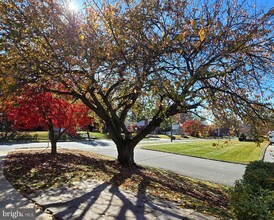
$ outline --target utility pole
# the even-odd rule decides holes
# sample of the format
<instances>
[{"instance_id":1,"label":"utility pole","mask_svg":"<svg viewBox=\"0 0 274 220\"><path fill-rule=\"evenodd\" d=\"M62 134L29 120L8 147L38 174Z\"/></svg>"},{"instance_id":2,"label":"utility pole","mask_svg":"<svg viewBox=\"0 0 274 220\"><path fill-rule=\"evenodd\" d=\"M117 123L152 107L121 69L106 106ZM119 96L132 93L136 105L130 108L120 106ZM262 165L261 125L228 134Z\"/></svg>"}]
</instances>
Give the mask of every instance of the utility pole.
<instances>
[{"instance_id":1,"label":"utility pole","mask_svg":"<svg viewBox=\"0 0 274 220\"><path fill-rule=\"evenodd\" d=\"M171 142L173 142L173 134L172 121L171 122L171 134L170 139L171 137Z\"/></svg>"}]
</instances>

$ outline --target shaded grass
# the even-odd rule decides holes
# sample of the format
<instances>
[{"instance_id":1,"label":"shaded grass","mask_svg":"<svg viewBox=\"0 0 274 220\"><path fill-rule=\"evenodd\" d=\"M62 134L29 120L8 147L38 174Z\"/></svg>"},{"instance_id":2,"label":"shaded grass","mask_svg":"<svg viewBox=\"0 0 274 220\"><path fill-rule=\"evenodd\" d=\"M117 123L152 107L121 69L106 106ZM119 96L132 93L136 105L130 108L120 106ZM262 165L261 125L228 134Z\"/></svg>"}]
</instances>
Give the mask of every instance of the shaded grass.
<instances>
[{"instance_id":1,"label":"shaded grass","mask_svg":"<svg viewBox=\"0 0 274 220\"><path fill-rule=\"evenodd\" d=\"M170 136L163 134L157 134L158 137L162 139L170 139ZM175 137L176 140L180 140L184 138L180 135L174 135L174 134L171 136Z\"/></svg>"},{"instance_id":2,"label":"shaded grass","mask_svg":"<svg viewBox=\"0 0 274 220\"><path fill-rule=\"evenodd\" d=\"M219 160L246 164L252 161L259 160L261 156L264 149L265 144L264 143L259 147L253 142L240 142L236 140L231 141L219 140L221 141L215 140L202 140L204 141L199 141L183 143L176 143L162 144L142 146L143 149L154 150L172 153L198 157Z\"/></svg>"},{"instance_id":3,"label":"shaded grass","mask_svg":"<svg viewBox=\"0 0 274 220\"><path fill-rule=\"evenodd\" d=\"M60 153L54 157L47 152L29 150L25 151L16 151L9 153L5 160L4 173L7 179L21 192L25 194L29 194L50 188L54 188L63 185L70 185L74 182L83 180L88 178L106 182L120 187L123 189L134 192L144 192L148 198L156 198L168 200L176 203L182 208L188 208L226 219L230 219L231 215L228 208L228 202L227 195L228 187L203 181L199 181L170 172L158 169L148 167L130 168L121 167L117 162L104 156L99 156L92 153L75 150L60 150Z\"/></svg>"},{"instance_id":4,"label":"shaded grass","mask_svg":"<svg viewBox=\"0 0 274 220\"><path fill-rule=\"evenodd\" d=\"M22 133L29 134L30 136L37 137L37 140L40 141L48 141L48 131L32 131L28 132L19 132Z\"/></svg>"},{"instance_id":5,"label":"shaded grass","mask_svg":"<svg viewBox=\"0 0 274 220\"><path fill-rule=\"evenodd\" d=\"M22 132L17 132L12 135L11 136L8 140L9 142L18 141L35 141L42 142L47 141L49 140L48 135L48 131L20 131ZM90 138L97 139L109 139L109 137L105 134L98 132L90 132ZM60 138L60 140L58 141L74 140L66 134L63 134ZM86 131L80 131L79 134L81 134L86 135ZM0 138L1 136L1 131L0 133Z\"/></svg>"},{"instance_id":6,"label":"shaded grass","mask_svg":"<svg viewBox=\"0 0 274 220\"><path fill-rule=\"evenodd\" d=\"M90 138L93 139L109 139L109 138L108 134L104 133L96 132L89 132ZM88 133L85 131L82 131L78 132L78 133L86 135Z\"/></svg>"}]
</instances>

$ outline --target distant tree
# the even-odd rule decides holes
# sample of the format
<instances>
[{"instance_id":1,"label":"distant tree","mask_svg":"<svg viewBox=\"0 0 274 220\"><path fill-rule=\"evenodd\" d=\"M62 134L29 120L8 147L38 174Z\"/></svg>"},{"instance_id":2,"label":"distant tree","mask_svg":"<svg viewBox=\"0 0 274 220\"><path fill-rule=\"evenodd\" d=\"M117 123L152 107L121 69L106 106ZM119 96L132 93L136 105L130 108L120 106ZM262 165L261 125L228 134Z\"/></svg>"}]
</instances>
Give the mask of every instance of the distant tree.
<instances>
[{"instance_id":1,"label":"distant tree","mask_svg":"<svg viewBox=\"0 0 274 220\"><path fill-rule=\"evenodd\" d=\"M161 123L160 128L161 130L165 132L173 130L172 129L172 124L179 124L180 120L180 114L176 114L178 115L175 115L171 117L167 118Z\"/></svg>"},{"instance_id":2,"label":"distant tree","mask_svg":"<svg viewBox=\"0 0 274 220\"><path fill-rule=\"evenodd\" d=\"M244 141L245 140L251 140L256 142L259 147L260 145L260 144L264 139L266 136L268 132L271 128L271 126L269 127L267 123L263 124L259 123L256 124L251 126L251 125L245 123L241 123L239 126L239 130L240 136L245 137Z\"/></svg>"},{"instance_id":3,"label":"distant tree","mask_svg":"<svg viewBox=\"0 0 274 220\"><path fill-rule=\"evenodd\" d=\"M74 135L76 134L76 129L79 127L86 127L92 123L92 119L88 116L90 109L81 103L71 103L63 97L61 98L56 96L49 92L46 92L42 90L25 86L24 91L19 95L13 98L13 101L6 103L6 111L7 119L11 122L13 129L31 129L41 127L49 131L49 137L51 144L51 154L54 155L57 153L57 142L64 133L68 133Z\"/></svg>"},{"instance_id":4,"label":"distant tree","mask_svg":"<svg viewBox=\"0 0 274 220\"><path fill-rule=\"evenodd\" d=\"M161 124L167 118L180 113L192 112L198 108L233 112L243 118L258 118L265 121L265 114L261 114L262 110L267 113L273 112L273 106L268 96L272 96L272 90L268 83L273 79L273 11L265 12L250 5L245 1L234 1L206 0L198 1L166 0L84 1L84 12L73 13L58 1L46 0L1 0L0 5L0 50L1 74L11 82L5 84L20 86L26 82L36 84L60 94L71 95L85 103L104 123L117 148L119 162L126 166L134 166L134 148L143 138ZM125 124L126 120L133 112L135 117L149 115L150 122L143 130L132 137ZM61 83L63 88L59 89Z\"/></svg>"},{"instance_id":5,"label":"distant tree","mask_svg":"<svg viewBox=\"0 0 274 220\"><path fill-rule=\"evenodd\" d=\"M219 136L224 137L222 136L227 136L231 137L235 136L239 136L239 130L241 121L242 121L240 117L239 117L233 112L221 112L223 111L218 112L218 111L219 110L215 111L214 118L213 122L215 130L215 135L213 136L217 136L219 132Z\"/></svg>"},{"instance_id":6,"label":"distant tree","mask_svg":"<svg viewBox=\"0 0 274 220\"><path fill-rule=\"evenodd\" d=\"M187 121L182 124L183 131L190 134L190 135L195 137L199 137L202 132L203 134L204 129L204 125L202 124L201 120L197 119L195 119Z\"/></svg>"},{"instance_id":7,"label":"distant tree","mask_svg":"<svg viewBox=\"0 0 274 220\"><path fill-rule=\"evenodd\" d=\"M214 128L213 125L204 125L202 131L201 130L201 135L204 137L212 136Z\"/></svg>"},{"instance_id":8,"label":"distant tree","mask_svg":"<svg viewBox=\"0 0 274 220\"><path fill-rule=\"evenodd\" d=\"M161 131L165 132L165 133L171 130L171 124L170 120L166 120L162 122L160 126Z\"/></svg>"},{"instance_id":9,"label":"distant tree","mask_svg":"<svg viewBox=\"0 0 274 220\"><path fill-rule=\"evenodd\" d=\"M182 123L187 122L185 121L193 120L195 116L193 114L189 113L181 113L179 117L179 121Z\"/></svg>"}]
</instances>

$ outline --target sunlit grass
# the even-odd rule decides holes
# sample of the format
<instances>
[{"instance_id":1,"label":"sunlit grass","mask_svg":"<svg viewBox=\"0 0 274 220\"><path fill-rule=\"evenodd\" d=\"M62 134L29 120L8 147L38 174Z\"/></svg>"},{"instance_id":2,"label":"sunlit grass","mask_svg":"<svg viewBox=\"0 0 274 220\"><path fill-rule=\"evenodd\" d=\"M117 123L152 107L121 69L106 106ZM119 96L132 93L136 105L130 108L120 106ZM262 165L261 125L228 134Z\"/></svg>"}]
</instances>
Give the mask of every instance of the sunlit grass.
<instances>
[{"instance_id":1,"label":"sunlit grass","mask_svg":"<svg viewBox=\"0 0 274 220\"><path fill-rule=\"evenodd\" d=\"M254 142L240 142L236 140L231 141L225 140L202 140L204 141L199 141L183 143L173 143L144 146L142 148L146 149L166 152L185 155L205 158L225 161L232 162L242 163L246 164L250 162L250 161L259 160L261 156L264 149L265 143L262 143L259 148Z\"/></svg>"},{"instance_id":2,"label":"sunlit grass","mask_svg":"<svg viewBox=\"0 0 274 220\"><path fill-rule=\"evenodd\" d=\"M108 135L106 133L94 132L89 132L90 138L97 139L109 139ZM88 133L86 131L82 131L81 133L86 135Z\"/></svg>"}]
</instances>

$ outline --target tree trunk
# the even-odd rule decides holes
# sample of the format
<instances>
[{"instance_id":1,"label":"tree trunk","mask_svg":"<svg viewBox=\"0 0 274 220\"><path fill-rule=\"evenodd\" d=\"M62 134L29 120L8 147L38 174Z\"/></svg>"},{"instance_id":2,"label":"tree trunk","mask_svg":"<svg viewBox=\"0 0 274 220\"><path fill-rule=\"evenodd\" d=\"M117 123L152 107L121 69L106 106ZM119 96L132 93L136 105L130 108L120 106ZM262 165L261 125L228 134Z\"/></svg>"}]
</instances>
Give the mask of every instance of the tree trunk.
<instances>
[{"instance_id":1,"label":"tree trunk","mask_svg":"<svg viewBox=\"0 0 274 220\"><path fill-rule=\"evenodd\" d=\"M56 154L57 156L57 138L55 137L54 130L53 126L49 126L49 137L51 144L51 155L55 156Z\"/></svg>"},{"instance_id":2,"label":"tree trunk","mask_svg":"<svg viewBox=\"0 0 274 220\"><path fill-rule=\"evenodd\" d=\"M87 130L87 137L89 141L90 139L89 128L87 128L86 132Z\"/></svg>"},{"instance_id":3,"label":"tree trunk","mask_svg":"<svg viewBox=\"0 0 274 220\"><path fill-rule=\"evenodd\" d=\"M121 165L127 167L132 167L136 166L136 164L134 160L134 147L133 147L128 144L129 145L117 145L118 155L118 160Z\"/></svg>"},{"instance_id":4,"label":"tree trunk","mask_svg":"<svg viewBox=\"0 0 274 220\"><path fill-rule=\"evenodd\" d=\"M132 138L128 137L130 136L125 135L124 139L119 131L118 133L117 130L119 129L112 129L111 122L108 128L109 132L112 139L115 143L117 148L118 154L118 160L121 165L127 167L136 167L136 164L134 160L134 150L137 145L143 138L157 127L158 127L163 120L162 118L157 118L150 122L148 126L137 135Z\"/></svg>"},{"instance_id":5,"label":"tree trunk","mask_svg":"<svg viewBox=\"0 0 274 220\"><path fill-rule=\"evenodd\" d=\"M53 156L57 155L57 142L54 138L54 140L51 140L51 155Z\"/></svg>"}]
</instances>

